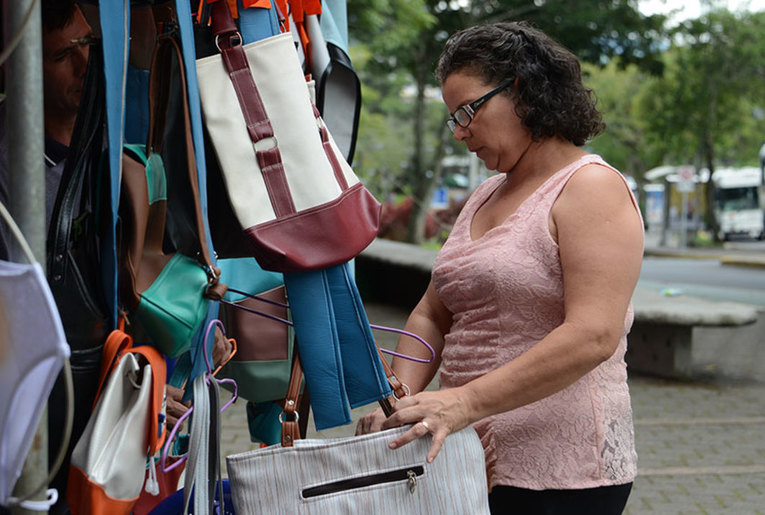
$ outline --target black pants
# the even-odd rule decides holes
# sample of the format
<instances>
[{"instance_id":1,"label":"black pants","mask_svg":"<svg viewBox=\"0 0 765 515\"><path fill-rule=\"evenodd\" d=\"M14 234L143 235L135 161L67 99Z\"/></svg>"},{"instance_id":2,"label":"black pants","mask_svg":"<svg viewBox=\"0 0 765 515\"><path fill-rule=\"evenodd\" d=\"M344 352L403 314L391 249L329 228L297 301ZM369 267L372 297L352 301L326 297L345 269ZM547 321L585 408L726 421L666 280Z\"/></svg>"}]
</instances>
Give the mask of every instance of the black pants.
<instances>
[{"instance_id":1,"label":"black pants","mask_svg":"<svg viewBox=\"0 0 765 515\"><path fill-rule=\"evenodd\" d=\"M495 486L489 495L490 512L495 515L618 515L623 512L632 487L632 482L628 484L576 490L545 490L539 491L507 486Z\"/></svg>"}]
</instances>

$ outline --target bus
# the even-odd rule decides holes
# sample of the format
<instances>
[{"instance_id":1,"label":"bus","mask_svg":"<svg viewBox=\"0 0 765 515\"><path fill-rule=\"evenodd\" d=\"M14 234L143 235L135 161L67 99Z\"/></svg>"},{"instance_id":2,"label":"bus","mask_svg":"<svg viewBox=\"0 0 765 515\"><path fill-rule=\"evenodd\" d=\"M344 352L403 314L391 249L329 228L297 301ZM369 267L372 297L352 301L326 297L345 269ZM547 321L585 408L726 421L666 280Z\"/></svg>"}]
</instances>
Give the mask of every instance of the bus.
<instances>
[{"instance_id":1,"label":"bus","mask_svg":"<svg viewBox=\"0 0 765 515\"><path fill-rule=\"evenodd\" d=\"M754 167L743 168L721 168L715 171L712 177L715 187L715 211L720 227L719 237L724 240L739 236L745 236L762 239L765 235L765 188L763 187L761 169Z\"/></svg>"}]
</instances>

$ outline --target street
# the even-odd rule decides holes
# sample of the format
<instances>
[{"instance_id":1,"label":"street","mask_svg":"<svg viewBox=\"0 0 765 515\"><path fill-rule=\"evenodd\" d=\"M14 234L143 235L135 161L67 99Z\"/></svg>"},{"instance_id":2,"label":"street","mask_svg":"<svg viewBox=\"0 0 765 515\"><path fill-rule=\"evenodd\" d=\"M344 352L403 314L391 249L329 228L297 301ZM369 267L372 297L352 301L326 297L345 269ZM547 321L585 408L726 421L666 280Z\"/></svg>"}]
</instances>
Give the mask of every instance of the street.
<instances>
[{"instance_id":1,"label":"street","mask_svg":"<svg viewBox=\"0 0 765 515\"><path fill-rule=\"evenodd\" d=\"M645 257L643 263L639 284L644 287L661 291L666 290L668 294L685 294L713 300L739 302L765 307L765 269L761 268L722 265L718 260L658 257Z\"/></svg>"}]
</instances>

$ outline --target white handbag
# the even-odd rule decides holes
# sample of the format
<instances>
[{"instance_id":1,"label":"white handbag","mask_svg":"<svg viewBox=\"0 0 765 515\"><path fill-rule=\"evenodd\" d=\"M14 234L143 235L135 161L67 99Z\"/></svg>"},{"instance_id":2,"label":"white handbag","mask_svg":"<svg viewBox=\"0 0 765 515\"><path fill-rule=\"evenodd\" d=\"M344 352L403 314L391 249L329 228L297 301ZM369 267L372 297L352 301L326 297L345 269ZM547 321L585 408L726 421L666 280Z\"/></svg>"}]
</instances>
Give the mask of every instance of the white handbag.
<instances>
[{"instance_id":1,"label":"white handbag","mask_svg":"<svg viewBox=\"0 0 765 515\"><path fill-rule=\"evenodd\" d=\"M214 147L228 199L240 230L244 232L252 247L252 254L263 268L279 272L296 272L319 269L347 262L367 246L377 235L381 205L363 186L341 153L312 102L291 36L288 32L243 46L226 1L212 4L212 24L220 54L196 60L202 110L206 128Z\"/></svg>"},{"instance_id":2,"label":"white handbag","mask_svg":"<svg viewBox=\"0 0 765 515\"><path fill-rule=\"evenodd\" d=\"M405 426L362 436L332 439L299 439L296 414L298 393L302 372L298 358L293 360L293 369L282 420L282 443L227 457L226 462L235 513L315 514L319 515L396 513L427 514L489 514L488 489L483 447L475 430L469 427L448 436L435 460L428 464L426 457L432 443L431 436L420 438L395 450L390 449L388 444L410 428ZM395 382L391 370L388 378Z\"/></svg>"},{"instance_id":3,"label":"white handbag","mask_svg":"<svg viewBox=\"0 0 765 515\"><path fill-rule=\"evenodd\" d=\"M421 438L393 451L387 445L409 428L403 427L362 436L322 440L314 439L296 440L291 448L277 445L227 457L226 461L235 512L240 513L318 514L366 514L389 513L426 514L461 514L472 515L488 513L488 492L483 449L475 431L470 427L448 436L439 454L432 463L426 463L426 456L431 444L431 438Z\"/></svg>"},{"instance_id":4,"label":"white handbag","mask_svg":"<svg viewBox=\"0 0 765 515\"><path fill-rule=\"evenodd\" d=\"M147 460L153 467L154 460L150 458L158 451L165 439L165 407L164 392L166 379L164 357L150 345L132 347L132 338L118 328L112 332L104 346L100 389L103 388L83 433L77 442L72 453L67 489L67 501L73 515L93 513L130 514L144 484ZM147 485L147 491L157 485Z\"/></svg>"}]
</instances>

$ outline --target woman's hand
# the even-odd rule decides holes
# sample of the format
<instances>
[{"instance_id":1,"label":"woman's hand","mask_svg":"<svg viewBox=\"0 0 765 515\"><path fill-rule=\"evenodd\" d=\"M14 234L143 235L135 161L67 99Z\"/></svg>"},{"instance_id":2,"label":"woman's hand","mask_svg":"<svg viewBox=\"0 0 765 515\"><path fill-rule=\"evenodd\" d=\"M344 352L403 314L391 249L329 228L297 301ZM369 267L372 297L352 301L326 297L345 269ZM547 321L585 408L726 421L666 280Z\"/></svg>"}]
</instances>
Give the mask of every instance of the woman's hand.
<instances>
[{"instance_id":1,"label":"woman's hand","mask_svg":"<svg viewBox=\"0 0 765 515\"><path fill-rule=\"evenodd\" d=\"M190 402L183 403L182 400L184 392L185 391L166 384L166 420L168 430L171 430L177 424L178 420L189 408Z\"/></svg>"},{"instance_id":2,"label":"woman's hand","mask_svg":"<svg viewBox=\"0 0 765 515\"><path fill-rule=\"evenodd\" d=\"M466 427L471 423L470 410L469 404L461 388L455 388L438 391L428 391L400 399L395 406L395 412L382 423L382 430L401 426L405 424L414 424L410 429L397 439L390 443L390 447L395 449L430 433L433 437L433 442L427 456L427 462L432 462L440 451L447 436Z\"/></svg>"},{"instance_id":3,"label":"woman's hand","mask_svg":"<svg viewBox=\"0 0 765 515\"><path fill-rule=\"evenodd\" d=\"M221 365L227 361L233 349L233 345L224 335L219 326L215 330L214 342L212 350L213 366Z\"/></svg>"},{"instance_id":4,"label":"woman's hand","mask_svg":"<svg viewBox=\"0 0 765 515\"><path fill-rule=\"evenodd\" d=\"M378 408L359 419L356 428L355 435L357 436L382 431L383 422L387 419L381 407Z\"/></svg>"}]
</instances>

